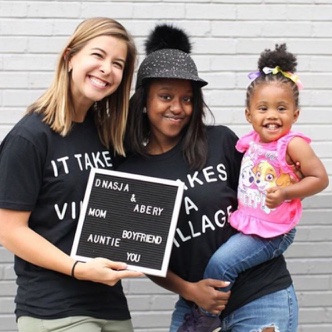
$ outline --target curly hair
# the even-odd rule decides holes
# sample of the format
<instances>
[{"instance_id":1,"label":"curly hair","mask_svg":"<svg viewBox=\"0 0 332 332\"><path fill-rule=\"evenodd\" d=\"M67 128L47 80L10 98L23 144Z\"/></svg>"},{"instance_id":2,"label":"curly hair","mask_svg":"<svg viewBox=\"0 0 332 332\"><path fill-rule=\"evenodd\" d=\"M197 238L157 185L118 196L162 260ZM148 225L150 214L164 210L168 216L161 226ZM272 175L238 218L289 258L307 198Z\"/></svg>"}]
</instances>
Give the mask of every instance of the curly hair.
<instances>
[{"instance_id":1,"label":"curly hair","mask_svg":"<svg viewBox=\"0 0 332 332\"><path fill-rule=\"evenodd\" d=\"M251 97L257 86L271 82L278 82L281 84L287 84L292 89L293 93L294 101L297 108L299 105L299 89L296 83L290 79L286 77L280 72L276 74L265 74L263 70L264 67L274 68L278 66L283 72L288 72L295 73L297 66L297 59L295 55L287 51L286 44L276 44L274 50L266 49L261 53L258 62L258 68L260 75L248 85L246 96L246 105L249 109Z\"/></svg>"}]
</instances>

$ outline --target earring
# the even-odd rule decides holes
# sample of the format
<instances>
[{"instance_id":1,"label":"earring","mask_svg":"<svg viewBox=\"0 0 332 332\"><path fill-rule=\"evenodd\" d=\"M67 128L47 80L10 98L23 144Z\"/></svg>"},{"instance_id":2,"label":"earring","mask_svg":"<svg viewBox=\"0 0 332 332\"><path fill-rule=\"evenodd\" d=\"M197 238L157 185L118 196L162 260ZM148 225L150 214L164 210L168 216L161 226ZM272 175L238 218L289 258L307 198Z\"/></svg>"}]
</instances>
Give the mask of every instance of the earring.
<instances>
[{"instance_id":1,"label":"earring","mask_svg":"<svg viewBox=\"0 0 332 332\"><path fill-rule=\"evenodd\" d=\"M143 109L142 113L146 114L147 112L147 111L146 107L143 107Z\"/></svg>"}]
</instances>

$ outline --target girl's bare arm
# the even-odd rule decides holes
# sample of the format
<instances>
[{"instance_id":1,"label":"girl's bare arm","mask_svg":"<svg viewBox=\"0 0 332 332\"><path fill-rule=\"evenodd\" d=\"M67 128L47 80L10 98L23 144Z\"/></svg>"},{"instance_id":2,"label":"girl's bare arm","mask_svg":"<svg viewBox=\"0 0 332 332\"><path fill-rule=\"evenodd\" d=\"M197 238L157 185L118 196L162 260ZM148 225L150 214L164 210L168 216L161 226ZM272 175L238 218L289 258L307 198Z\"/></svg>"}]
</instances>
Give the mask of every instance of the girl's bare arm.
<instances>
[{"instance_id":1,"label":"girl's bare arm","mask_svg":"<svg viewBox=\"0 0 332 332\"><path fill-rule=\"evenodd\" d=\"M270 208L274 208L281 204L283 201L298 198L302 199L303 198L314 195L324 190L328 186L329 182L328 175L324 166L311 147L306 141L299 137L295 137L290 142L287 149L287 153L294 163L300 164L301 172L303 174L303 178L298 182L284 188L272 188L268 191L266 199L266 205Z\"/></svg>"}]
</instances>

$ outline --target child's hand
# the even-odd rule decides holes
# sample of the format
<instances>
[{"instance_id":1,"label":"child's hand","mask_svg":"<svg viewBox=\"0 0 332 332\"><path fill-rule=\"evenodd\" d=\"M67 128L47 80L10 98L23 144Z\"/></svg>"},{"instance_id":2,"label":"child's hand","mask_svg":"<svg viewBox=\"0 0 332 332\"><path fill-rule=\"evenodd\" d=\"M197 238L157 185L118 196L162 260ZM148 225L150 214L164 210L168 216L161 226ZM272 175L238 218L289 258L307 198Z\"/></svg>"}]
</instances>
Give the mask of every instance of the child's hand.
<instances>
[{"instance_id":1,"label":"child's hand","mask_svg":"<svg viewBox=\"0 0 332 332\"><path fill-rule=\"evenodd\" d=\"M277 187L273 187L266 190L266 197L265 204L268 208L272 209L277 207L281 204L286 200L286 194L284 189L282 188Z\"/></svg>"}]
</instances>

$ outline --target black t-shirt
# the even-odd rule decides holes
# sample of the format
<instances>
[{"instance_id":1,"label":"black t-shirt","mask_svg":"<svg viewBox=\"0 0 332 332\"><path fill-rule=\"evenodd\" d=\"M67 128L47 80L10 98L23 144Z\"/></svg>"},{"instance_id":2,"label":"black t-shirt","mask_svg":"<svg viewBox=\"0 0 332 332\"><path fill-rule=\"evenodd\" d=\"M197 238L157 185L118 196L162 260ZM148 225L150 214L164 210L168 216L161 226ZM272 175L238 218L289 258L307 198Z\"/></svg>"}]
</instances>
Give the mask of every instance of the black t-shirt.
<instances>
[{"instance_id":1,"label":"black t-shirt","mask_svg":"<svg viewBox=\"0 0 332 332\"><path fill-rule=\"evenodd\" d=\"M42 120L42 116L35 113L23 117L5 138L0 147L0 208L22 211L32 211L28 226L66 253L70 253L81 207L90 170L93 167L113 169L113 154L102 145L99 138L92 114L88 114L83 123L75 123L69 135L63 137L53 131ZM40 318L57 318L81 315L85 315L103 319L129 319L130 317L125 296L120 282L113 287L86 281L80 281L65 275L33 265L15 256L15 269L18 287L16 299L16 313L17 317L24 315Z\"/></svg>"},{"instance_id":2,"label":"black t-shirt","mask_svg":"<svg viewBox=\"0 0 332 332\"><path fill-rule=\"evenodd\" d=\"M200 171L192 171L184 159L181 149L181 142L171 150L163 154L146 157L132 156L119 166L117 170L151 176L175 180L179 179L185 183L185 188L182 205L178 221L169 267L176 274L187 281L194 282L201 280L206 266L211 256L235 231L228 223L228 218L231 212L237 208L237 186L242 155L237 152L235 148L237 137L231 130L223 126L212 126L207 128L208 148L208 159L204 168ZM283 257L278 258L246 271L240 275L233 286L231 298L223 315L227 314L246 303L251 301L260 296L288 287L292 282Z\"/></svg>"}]
</instances>

